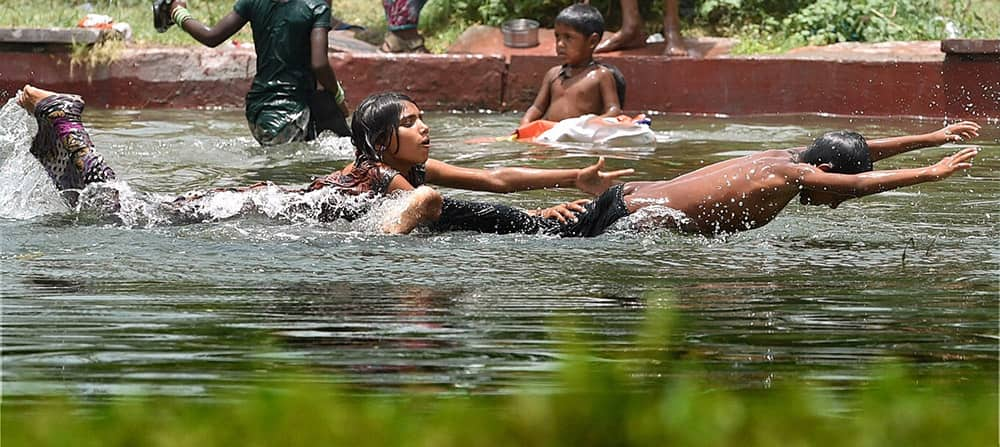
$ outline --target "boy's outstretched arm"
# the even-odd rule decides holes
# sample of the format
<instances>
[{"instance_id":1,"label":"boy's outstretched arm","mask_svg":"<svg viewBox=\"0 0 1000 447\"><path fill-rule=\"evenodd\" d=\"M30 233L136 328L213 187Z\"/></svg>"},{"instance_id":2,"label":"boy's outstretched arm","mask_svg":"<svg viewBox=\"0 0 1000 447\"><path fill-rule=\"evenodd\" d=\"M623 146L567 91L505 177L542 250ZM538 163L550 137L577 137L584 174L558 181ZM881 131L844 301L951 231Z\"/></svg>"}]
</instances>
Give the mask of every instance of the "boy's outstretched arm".
<instances>
[{"instance_id":1,"label":"boy's outstretched arm","mask_svg":"<svg viewBox=\"0 0 1000 447\"><path fill-rule=\"evenodd\" d=\"M185 0L173 0L171 7L172 16L176 24L200 43L210 47L216 47L240 30L248 21L233 10L212 27L209 27L192 17L186 8L187 4Z\"/></svg>"},{"instance_id":2,"label":"boy's outstretched arm","mask_svg":"<svg viewBox=\"0 0 1000 447\"><path fill-rule=\"evenodd\" d=\"M921 148L939 146L951 142L966 141L977 137L980 126L976 122L964 121L947 126L937 131L925 134L878 139L868 141L872 161L876 161L909 151Z\"/></svg>"},{"instance_id":3,"label":"boy's outstretched arm","mask_svg":"<svg viewBox=\"0 0 1000 447\"><path fill-rule=\"evenodd\" d=\"M959 171L970 168L972 159L979 153L979 147L971 147L963 149L952 155L944 157L941 161L928 167L907 169L872 171L859 174L848 174L828 173L814 167L808 167L806 171L801 173L800 181L801 185L820 191L832 192L856 198L926 182L942 180Z\"/></svg>"}]
</instances>

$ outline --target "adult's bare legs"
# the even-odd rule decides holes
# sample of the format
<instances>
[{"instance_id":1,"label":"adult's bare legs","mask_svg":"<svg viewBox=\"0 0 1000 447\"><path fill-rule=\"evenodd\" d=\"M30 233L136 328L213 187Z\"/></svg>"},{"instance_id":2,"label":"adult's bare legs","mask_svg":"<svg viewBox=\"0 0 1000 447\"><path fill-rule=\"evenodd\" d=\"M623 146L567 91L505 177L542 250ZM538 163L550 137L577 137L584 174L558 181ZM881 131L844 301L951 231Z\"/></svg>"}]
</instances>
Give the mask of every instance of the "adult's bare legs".
<instances>
[{"instance_id":1,"label":"adult's bare legs","mask_svg":"<svg viewBox=\"0 0 1000 447\"><path fill-rule=\"evenodd\" d=\"M618 33L600 43L595 50L595 53L615 51L633 48L639 48L645 46L646 34L642 29L643 21L640 14L637 0L620 0L622 15L622 28ZM667 56L685 56L689 54L680 32L679 9L679 0L665 0L663 24L663 28L666 45L663 54Z\"/></svg>"},{"instance_id":2,"label":"adult's bare legs","mask_svg":"<svg viewBox=\"0 0 1000 447\"><path fill-rule=\"evenodd\" d=\"M680 33L679 10L679 0L665 0L663 24L663 29L666 45L663 54L667 56L681 57L689 55L688 50Z\"/></svg>"},{"instance_id":3,"label":"adult's bare legs","mask_svg":"<svg viewBox=\"0 0 1000 447\"><path fill-rule=\"evenodd\" d=\"M647 38L646 34L643 30L643 21L639 12L638 0L620 0L622 15L622 27L618 32L609 38L599 43L594 52L599 53L615 51L633 48L640 48L644 46Z\"/></svg>"}]
</instances>

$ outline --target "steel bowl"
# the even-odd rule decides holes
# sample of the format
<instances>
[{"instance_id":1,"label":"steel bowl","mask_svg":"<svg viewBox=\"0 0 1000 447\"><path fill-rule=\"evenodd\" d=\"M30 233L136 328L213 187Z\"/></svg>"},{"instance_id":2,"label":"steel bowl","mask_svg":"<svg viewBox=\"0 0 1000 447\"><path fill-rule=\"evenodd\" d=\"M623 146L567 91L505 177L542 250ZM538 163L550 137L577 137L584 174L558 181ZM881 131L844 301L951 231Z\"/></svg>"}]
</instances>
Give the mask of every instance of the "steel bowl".
<instances>
[{"instance_id":1,"label":"steel bowl","mask_svg":"<svg viewBox=\"0 0 1000 447\"><path fill-rule=\"evenodd\" d=\"M539 45L538 34L539 22L529 19L520 18L510 20L503 23L501 27L505 46L515 48L527 48Z\"/></svg>"}]
</instances>

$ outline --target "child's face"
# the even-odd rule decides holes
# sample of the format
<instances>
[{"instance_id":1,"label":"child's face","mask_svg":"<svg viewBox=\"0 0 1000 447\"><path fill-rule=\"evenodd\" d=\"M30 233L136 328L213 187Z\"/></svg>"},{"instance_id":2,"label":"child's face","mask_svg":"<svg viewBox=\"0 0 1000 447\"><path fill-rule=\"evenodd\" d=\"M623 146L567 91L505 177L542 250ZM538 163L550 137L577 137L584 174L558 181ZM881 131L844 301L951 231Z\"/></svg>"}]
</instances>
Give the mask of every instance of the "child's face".
<instances>
[{"instance_id":1,"label":"child's face","mask_svg":"<svg viewBox=\"0 0 1000 447\"><path fill-rule=\"evenodd\" d=\"M406 101L402 112L397 133L390 141L389 148L383 156L384 160L391 165L413 165L426 162L429 156L430 141L429 134L429 128L422 120L422 113L413 102Z\"/></svg>"},{"instance_id":2,"label":"child's face","mask_svg":"<svg viewBox=\"0 0 1000 447\"><path fill-rule=\"evenodd\" d=\"M594 50L599 41L599 39L596 34L585 36L581 33L568 25L560 23L555 23L556 53L564 59L564 62L570 65L578 65L586 63L590 61Z\"/></svg>"}]
</instances>

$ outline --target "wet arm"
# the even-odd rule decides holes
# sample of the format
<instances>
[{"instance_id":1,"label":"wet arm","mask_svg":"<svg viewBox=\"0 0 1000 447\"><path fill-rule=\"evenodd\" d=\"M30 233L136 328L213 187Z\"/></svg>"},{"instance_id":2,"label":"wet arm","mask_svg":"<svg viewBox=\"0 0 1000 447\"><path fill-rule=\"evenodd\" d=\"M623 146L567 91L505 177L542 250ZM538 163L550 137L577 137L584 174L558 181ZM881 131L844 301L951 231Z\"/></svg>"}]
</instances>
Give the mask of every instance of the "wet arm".
<instances>
[{"instance_id":1,"label":"wet arm","mask_svg":"<svg viewBox=\"0 0 1000 447\"><path fill-rule=\"evenodd\" d=\"M544 169L505 167L488 170L484 169L457 167L431 158L426 165L428 182L438 185L461 189L503 193L526 190L572 185L580 172L580 169Z\"/></svg>"},{"instance_id":2,"label":"wet arm","mask_svg":"<svg viewBox=\"0 0 1000 447\"><path fill-rule=\"evenodd\" d=\"M337 79L329 60L328 51L328 28L317 27L312 30L310 36L310 42L311 46L310 53L311 68L317 80L324 89L331 92L335 92L338 90Z\"/></svg>"},{"instance_id":3,"label":"wet arm","mask_svg":"<svg viewBox=\"0 0 1000 447\"><path fill-rule=\"evenodd\" d=\"M925 134L878 139L868 141L871 154L872 161L876 161L916 149L939 146L947 143L968 140L977 137L980 126L973 122L965 121L944 127L937 131Z\"/></svg>"},{"instance_id":4,"label":"wet arm","mask_svg":"<svg viewBox=\"0 0 1000 447\"><path fill-rule=\"evenodd\" d=\"M549 70L543 80L539 91L533 103L525 113L520 122L522 126L529 123L543 118L551 100L551 85L557 72L555 68Z\"/></svg>"},{"instance_id":5,"label":"wet arm","mask_svg":"<svg viewBox=\"0 0 1000 447\"><path fill-rule=\"evenodd\" d=\"M874 171L854 175L829 173L810 167L801 172L801 184L812 189L837 193L854 197L861 197L921 183L941 180L948 177L957 172L972 167L971 161L978 152L979 148L965 148L954 154L944 158L936 164L926 167L906 169Z\"/></svg>"},{"instance_id":6,"label":"wet arm","mask_svg":"<svg viewBox=\"0 0 1000 447\"><path fill-rule=\"evenodd\" d=\"M196 19L192 18L183 21L179 26L196 40L204 45L211 47L215 47L225 41L241 29L248 21L234 11L232 11L210 28ZM171 10L172 12L178 8L187 6L185 1L181 0L176 0L172 3Z\"/></svg>"},{"instance_id":7,"label":"wet arm","mask_svg":"<svg viewBox=\"0 0 1000 447\"><path fill-rule=\"evenodd\" d=\"M602 193L621 177L633 173L634 169L626 169L604 172L604 158L600 157L595 164L581 169L544 169L513 167L506 167L489 170L457 167L437 160L429 159L426 165L428 182L444 186L463 189L505 193L510 192L572 185L584 192L594 195Z\"/></svg>"},{"instance_id":8,"label":"wet arm","mask_svg":"<svg viewBox=\"0 0 1000 447\"><path fill-rule=\"evenodd\" d=\"M338 92L342 91L329 60L328 51L328 38L329 28L317 27L312 30L310 36L310 58L311 68L315 77L323 89L333 94L339 102L336 105L345 117L349 115L348 105L346 99L341 92L338 98Z\"/></svg>"},{"instance_id":9,"label":"wet arm","mask_svg":"<svg viewBox=\"0 0 1000 447\"><path fill-rule=\"evenodd\" d=\"M619 99L617 90L613 76L607 69L603 69L605 73L601 78L599 86L603 104L601 117L616 117L622 114L622 108Z\"/></svg>"}]
</instances>

